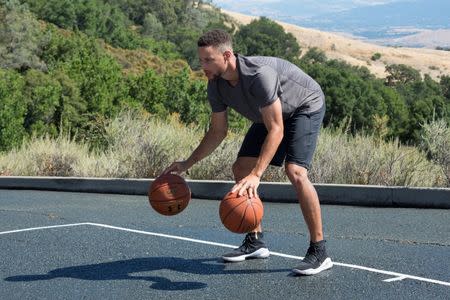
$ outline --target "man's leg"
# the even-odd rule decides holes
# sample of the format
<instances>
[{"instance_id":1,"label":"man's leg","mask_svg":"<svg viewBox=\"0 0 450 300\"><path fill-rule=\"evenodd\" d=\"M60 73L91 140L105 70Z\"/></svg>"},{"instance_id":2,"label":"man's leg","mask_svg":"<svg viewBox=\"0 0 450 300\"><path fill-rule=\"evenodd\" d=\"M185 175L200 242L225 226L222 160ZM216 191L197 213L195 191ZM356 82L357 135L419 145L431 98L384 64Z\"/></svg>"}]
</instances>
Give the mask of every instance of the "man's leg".
<instances>
[{"instance_id":1,"label":"man's leg","mask_svg":"<svg viewBox=\"0 0 450 300\"><path fill-rule=\"evenodd\" d=\"M295 187L302 212L310 234L310 245L306 254L300 265L292 270L295 273L303 275L311 275L316 274L324 270L331 268L333 264L331 260L326 253L325 242L323 239L321 211L319 199L316 190L308 178L306 168L290 163L286 163L286 172L290 180Z\"/></svg>"},{"instance_id":2,"label":"man's leg","mask_svg":"<svg viewBox=\"0 0 450 300\"><path fill-rule=\"evenodd\" d=\"M304 275L313 275L332 267L332 262L326 253L325 242L323 235L321 211L319 199L316 191L313 185L308 178L308 171L311 166L321 126L325 112L325 106L315 112L307 113L299 111L286 121L286 133L287 153L285 167L286 174L295 188L305 222L308 228L310 239L310 244L307 252L304 258L298 267L294 268L293 272Z\"/></svg>"},{"instance_id":3,"label":"man's leg","mask_svg":"<svg viewBox=\"0 0 450 300\"><path fill-rule=\"evenodd\" d=\"M302 213L308 228L310 236L310 240L313 242L317 242L323 240L322 222L320 204L317 193L313 185L308 178L308 173L307 169L292 163L286 163L286 172L289 179L293 185L294 185L301 208Z\"/></svg>"}]
</instances>

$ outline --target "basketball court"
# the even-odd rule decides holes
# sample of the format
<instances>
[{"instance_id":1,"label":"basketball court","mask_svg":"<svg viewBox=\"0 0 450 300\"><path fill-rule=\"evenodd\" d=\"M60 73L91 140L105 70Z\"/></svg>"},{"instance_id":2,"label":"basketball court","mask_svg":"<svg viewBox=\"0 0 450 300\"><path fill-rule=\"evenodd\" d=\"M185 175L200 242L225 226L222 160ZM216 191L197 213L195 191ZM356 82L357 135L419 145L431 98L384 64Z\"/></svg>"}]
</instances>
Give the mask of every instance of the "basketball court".
<instances>
[{"instance_id":1,"label":"basketball court","mask_svg":"<svg viewBox=\"0 0 450 300\"><path fill-rule=\"evenodd\" d=\"M191 299L280 298L293 299L318 297L322 299L360 298L415 299L431 298L440 300L450 296L450 211L443 209L378 208L323 205L322 211L328 250L334 262L334 267L315 276L294 276L290 271L304 255L308 245L308 235L297 204L277 203L264 203L265 215L263 224L266 242L273 255L267 259L246 261L241 263L224 263L219 259L220 255L239 245L244 236L231 233L224 228L219 219L219 201L193 199L181 214L169 217L157 214L150 206L146 197L82 193L0 190L0 252L2 256L0 267L0 298L5 299L99 299L121 299L186 298Z\"/></svg>"}]
</instances>

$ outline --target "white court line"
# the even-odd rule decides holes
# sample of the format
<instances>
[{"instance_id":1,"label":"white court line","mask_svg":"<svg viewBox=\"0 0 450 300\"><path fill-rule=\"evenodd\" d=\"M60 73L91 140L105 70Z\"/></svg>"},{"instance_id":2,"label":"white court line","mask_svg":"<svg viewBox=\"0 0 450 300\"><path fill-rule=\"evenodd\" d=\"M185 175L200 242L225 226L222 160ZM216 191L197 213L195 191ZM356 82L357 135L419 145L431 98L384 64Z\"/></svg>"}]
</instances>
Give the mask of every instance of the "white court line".
<instances>
[{"instance_id":1,"label":"white court line","mask_svg":"<svg viewBox=\"0 0 450 300\"><path fill-rule=\"evenodd\" d=\"M0 235L4 234L46 229L87 225L88 225L112 229L129 232L141 234L161 237L174 239L198 243L229 248L235 248L238 246L227 244L219 243L196 239L189 238L178 236L159 233L137 230L103 224L86 222L87 223L80 223L60 225L39 227L16 230L0 232ZM357 265L335 262L333 262L334 265L349 268L362 270L370 272L393 276L393 278L382 280L385 282L389 282L398 281L406 279L410 279L420 281L446 286L450 286L450 282L437 280L416 276L372 268ZM290 255L277 252L270 252L271 255L293 259L302 260L304 257Z\"/></svg>"},{"instance_id":2,"label":"white court line","mask_svg":"<svg viewBox=\"0 0 450 300\"><path fill-rule=\"evenodd\" d=\"M385 282L389 282L400 281L406 278L405 276L399 276L401 277L396 277L388 279L382 280Z\"/></svg>"},{"instance_id":3,"label":"white court line","mask_svg":"<svg viewBox=\"0 0 450 300\"><path fill-rule=\"evenodd\" d=\"M30 231L38 230L55 228L70 227L84 225L93 225L89 223L76 223L74 224L67 224L61 225L47 226L31 228L15 230L0 232L0 235L6 234L23 232Z\"/></svg>"}]
</instances>

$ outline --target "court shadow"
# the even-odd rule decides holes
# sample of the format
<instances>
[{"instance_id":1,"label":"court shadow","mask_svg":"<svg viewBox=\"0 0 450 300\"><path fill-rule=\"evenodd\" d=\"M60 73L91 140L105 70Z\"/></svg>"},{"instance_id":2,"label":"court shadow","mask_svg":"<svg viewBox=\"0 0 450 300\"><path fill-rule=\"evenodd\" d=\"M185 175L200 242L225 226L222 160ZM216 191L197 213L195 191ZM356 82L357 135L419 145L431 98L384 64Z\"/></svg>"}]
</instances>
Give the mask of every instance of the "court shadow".
<instances>
[{"instance_id":1,"label":"court shadow","mask_svg":"<svg viewBox=\"0 0 450 300\"><path fill-rule=\"evenodd\" d=\"M147 258L139 258L87 265L83 265L56 269L50 271L46 274L10 276L3 280L13 282L23 282L45 280L49 280L57 278L71 278L85 280L144 280L153 282L150 287L154 289L163 290L191 290L204 288L208 285L205 283L192 281L182 282L172 281L167 278L156 276L146 276L140 273L161 270L169 270L198 275L231 274L245 274L275 272L286 272L286 269L265 270L255 269L226 270L225 264L215 258L209 259L188 259L172 257L151 257Z\"/></svg>"}]
</instances>

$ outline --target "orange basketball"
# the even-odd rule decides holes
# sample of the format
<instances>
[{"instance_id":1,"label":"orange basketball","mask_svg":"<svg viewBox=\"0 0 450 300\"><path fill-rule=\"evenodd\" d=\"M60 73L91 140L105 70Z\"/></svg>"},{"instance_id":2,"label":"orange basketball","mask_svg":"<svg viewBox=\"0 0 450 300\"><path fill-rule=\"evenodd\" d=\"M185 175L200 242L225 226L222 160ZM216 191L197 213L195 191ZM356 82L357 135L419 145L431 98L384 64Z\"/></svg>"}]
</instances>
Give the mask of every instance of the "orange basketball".
<instances>
[{"instance_id":1,"label":"orange basketball","mask_svg":"<svg viewBox=\"0 0 450 300\"><path fill-rule=\"evenodd\" d=\"M240 196L236 193L228 192L220 203L219 211L220 219L225 227L232 232L237 233L248 233L255 229L260 223L262 219L264 210L261 200L257 197L250 198L246 195Z\"/></svg>"},{"instance_id":2,"label":"orange basketball","mask_svg":"<svg viewBox=\"0 0 450 300\"><path fill-rule=\"evenodd\" d=\"M148 194L150 205L160 214L169 216L178 214L186 208L191 198L191 191L184 178L178 175L169 173L160 176L154 180L149 189Z\"/></svg>"}]
</instances>

